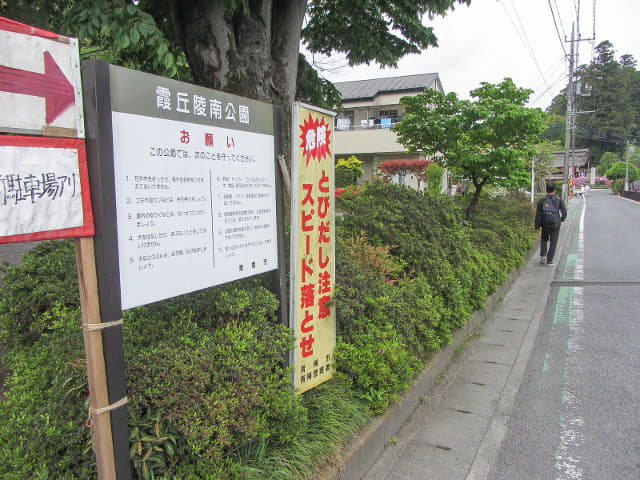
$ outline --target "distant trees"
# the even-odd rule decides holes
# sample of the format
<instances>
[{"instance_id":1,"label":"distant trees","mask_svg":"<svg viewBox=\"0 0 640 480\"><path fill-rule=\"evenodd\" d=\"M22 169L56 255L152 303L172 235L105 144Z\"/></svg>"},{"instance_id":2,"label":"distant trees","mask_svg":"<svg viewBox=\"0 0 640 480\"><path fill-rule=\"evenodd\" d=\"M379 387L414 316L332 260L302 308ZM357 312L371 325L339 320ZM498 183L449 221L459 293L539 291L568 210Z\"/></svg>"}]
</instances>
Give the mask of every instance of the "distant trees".
<instances>
[{"instance_id":1,"label":"distant trees","mask_svg":"<svg viewBox=\"0 0 640 480\"><path fill-rule=\"evenodd\" d=\"M600 176L605 176L606 171L615 163L619 161L618 155L612 152L605 152L600 159L599 163L597 167L597 174Z\"/></svg>"},{"instance_id":2,"label":"distant trees","mask_svg":"<svg viewBox=\"0 0 640 480\"><path fill-rule=\"evenodd\" d=\"M636 70L637 62L631 55L621 55L617 61L613 45L608 41L603 41L596 47L594 60L591 64L580 66L575 73L577 112L592 112L577 115L576 148L590 148L590 160L596 165L605 152L612 152L620 156L624 153L627 142L632 139L636 144L636 139L640 134L640 72ZM566 90L554 99L549 109L549 113L565 116L567 111ZM564 141L564 127L561 122L556 122L551 128L547 136Z\"/></svg>"},{"instance_id":3,"label":"distant trees","mask_svg":"<svg viewBox=\"0 0 640 480\"><path fill-rule=\"evenodd\" d=\"M612 189L616 192L624 191L627 168L626 162L617 162L608 169L605 174L608 179L613 180ZM640 170L632 164L628 164L628 181L632 182L640 178Z\"/></svg>"},{"instance_id":4,"label":"distant trees","mask_svg":"<svg viewBox=\"0 0 640 480\"><path fill-rule=\"evenodd\" d=\"M426 155L434 155L437 163L450 169L453 174L469 180L475 186L466 211L467 220L471 220L481 193L485 185L525 186L530 179L530 160L536 153L534 146L544 129L543 114L540 110L524 107L532 91L517 87L511 79L507 78L499 84L482 83L480 87L470 92L475 101L460 100L455 93L445 95L432 89L416 96L403 98L401 102L406 108L405 117L394 128L399 142L411 151L422 151Z\"/></svg>"}]
</instances>

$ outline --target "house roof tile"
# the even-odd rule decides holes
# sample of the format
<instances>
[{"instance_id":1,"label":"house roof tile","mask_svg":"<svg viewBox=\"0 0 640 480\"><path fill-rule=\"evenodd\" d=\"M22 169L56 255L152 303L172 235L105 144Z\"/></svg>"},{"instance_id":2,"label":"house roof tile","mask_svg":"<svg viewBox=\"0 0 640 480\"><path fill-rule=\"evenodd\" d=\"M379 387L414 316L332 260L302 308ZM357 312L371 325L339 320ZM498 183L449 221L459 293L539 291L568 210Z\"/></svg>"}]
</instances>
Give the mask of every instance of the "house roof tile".
<instances>
[{"instance_id":1,"label":"house roof tile","mask_svg":"<svg viewBox=\"0 0 640 480\"><path fill-rule=\"evenodd\" d=\"M570 167L585 167L588 162L589 153L589 149L576 149L573 153L573 155L570 151L568 165ZM562 151L554 151L554 166L557 168L563 168L564 164L564 150Z\"/></svg>"},{"instance_id":2,"label":"house roof tile","mask_svg":"<svg viewBox=\"0 0 640 480\"><path fill-rule=\"evenodd\" d=\"M377 95L384 92L396 92L416 90L432 88L434 84L439 78L437 73L430 73L428 74L422 74L394 77L343 82L339 82L335 83L336 88L341 92L343 101L360 99L373 98Z\"/></svg>"}]
</instances>

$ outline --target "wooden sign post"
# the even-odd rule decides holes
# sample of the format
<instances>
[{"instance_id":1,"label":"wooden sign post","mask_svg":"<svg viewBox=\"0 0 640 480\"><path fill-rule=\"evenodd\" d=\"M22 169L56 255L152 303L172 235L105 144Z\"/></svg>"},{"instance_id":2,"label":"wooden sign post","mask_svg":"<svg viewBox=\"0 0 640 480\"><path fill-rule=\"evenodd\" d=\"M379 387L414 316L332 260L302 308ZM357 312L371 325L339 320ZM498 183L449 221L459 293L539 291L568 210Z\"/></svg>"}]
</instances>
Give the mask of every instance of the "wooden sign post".
<instances>
[{"instance_id":1,"label":"wooden sign post","mask_svg":"<svg viewBox=\"0 0 640 480\"><path fill-rule=\"evenodd\" d=\"M114 403L110 397L102 331L114 325L102 321L95 262L93 213L90 194L84 137L84 122L78 48L78 41L0 17L0 132L48 135L35 137L0 136L0 243L21 242L65 238L75 238L82 321L90 398L89 416L96 457L99 480L130 479L128 463L128 439L126 435L126 409L124 409L124 461L116 466L111 412L126 405L126 395Z\"/></svg>"}]
</instances>

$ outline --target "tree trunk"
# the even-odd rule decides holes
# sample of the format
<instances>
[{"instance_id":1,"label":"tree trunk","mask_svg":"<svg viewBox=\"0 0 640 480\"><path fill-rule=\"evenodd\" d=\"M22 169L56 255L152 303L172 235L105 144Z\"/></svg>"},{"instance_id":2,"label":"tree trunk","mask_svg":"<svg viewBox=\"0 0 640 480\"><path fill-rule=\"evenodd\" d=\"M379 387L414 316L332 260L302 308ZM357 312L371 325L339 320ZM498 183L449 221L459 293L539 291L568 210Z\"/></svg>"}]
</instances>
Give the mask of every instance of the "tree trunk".
<instances>
[{"instance_id":1,"label":"tree trunk","mask_svg":"<svg viewBox=\"0 0 640 480\"><path fill-rule=\"evenodd\" d=\"M480 198L481 192L484 184L474 184L475 187L475 191L469 204L466 210L466 220L470 222L472 221L475 210L478 202Z\"/></svg>"},{"instance_id":2,"label":"tree trunk","mask_svg":"<svg viewBox=\"0 0 640 480\"><path fill-rule=\"evenodd\" d=\"M234 12L227 11L225 0L178 0L174 2L175 8L174 25L190 64L196 83L214 89L282 106L286 116L284 123L285 127L281 140L285 148L285 158L289 158L290 128L290 114L295 92L301 27L306 8L306 0L249 0L249 13L244 14L241 8Z\"/></svg>"}]
</instances>

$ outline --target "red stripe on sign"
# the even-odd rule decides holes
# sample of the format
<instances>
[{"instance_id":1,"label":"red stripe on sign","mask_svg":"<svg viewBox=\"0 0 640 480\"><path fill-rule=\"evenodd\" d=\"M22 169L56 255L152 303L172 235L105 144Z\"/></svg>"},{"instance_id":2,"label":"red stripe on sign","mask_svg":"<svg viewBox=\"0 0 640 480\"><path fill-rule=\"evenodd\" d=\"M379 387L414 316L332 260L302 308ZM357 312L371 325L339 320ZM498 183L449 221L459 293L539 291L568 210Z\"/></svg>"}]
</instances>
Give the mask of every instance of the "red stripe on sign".
<instances>
[{"instance_id":1,"label":"red stripe on sign","mask_svg":"<svg viewBox=\"0 0 640 480\"><path fill-rule=\"evenodd\" d=\"M42 37L56 40L61 37L59 34L52 32L27 25L4 17L0 17L0 30L11 31L11 32Z\"/></svg>"}]
</instances>

